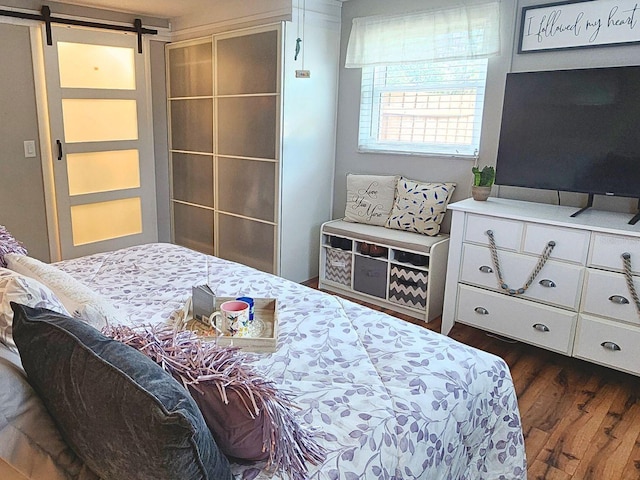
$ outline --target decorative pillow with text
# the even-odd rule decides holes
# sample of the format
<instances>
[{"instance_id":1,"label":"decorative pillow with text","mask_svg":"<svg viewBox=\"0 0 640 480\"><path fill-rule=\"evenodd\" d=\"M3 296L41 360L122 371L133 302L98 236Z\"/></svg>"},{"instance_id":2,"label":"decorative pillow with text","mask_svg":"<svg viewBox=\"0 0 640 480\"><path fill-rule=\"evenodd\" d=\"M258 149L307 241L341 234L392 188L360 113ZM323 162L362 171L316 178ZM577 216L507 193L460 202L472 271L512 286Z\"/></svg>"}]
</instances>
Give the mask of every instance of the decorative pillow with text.
<instances>
[{"instance_id":1,"label":"decorative pillow with text","mask_svg":"<svg viewBox=\"0 0 640 480\"><path fill-rule=\"evenodd\" d=\"M345 220L358 223L382 226L386 224L394 204L395 193L398 176L361 175L347 174L347 200L345 212Z\"/></svg>"}]
</instances>

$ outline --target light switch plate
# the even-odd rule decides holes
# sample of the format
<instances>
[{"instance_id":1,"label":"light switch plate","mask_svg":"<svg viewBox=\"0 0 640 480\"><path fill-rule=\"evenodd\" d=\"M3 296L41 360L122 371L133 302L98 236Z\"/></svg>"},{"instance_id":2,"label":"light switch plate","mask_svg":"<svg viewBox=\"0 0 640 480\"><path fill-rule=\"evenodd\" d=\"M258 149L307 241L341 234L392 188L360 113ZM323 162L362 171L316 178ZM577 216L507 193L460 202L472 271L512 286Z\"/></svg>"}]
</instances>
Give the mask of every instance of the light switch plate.
<instances>
[{"instance_id":1,"label":"light switch plate","mask_svg":"<svg viewBox=\"0 0 640 480\"><path fill-rule=\"evenodd\" d=\"M36 157L36 150L35 141L33 140L26 140L28 141L24 141L24 152L25 158L31 158Z\"/></svg>"}]
</instances>

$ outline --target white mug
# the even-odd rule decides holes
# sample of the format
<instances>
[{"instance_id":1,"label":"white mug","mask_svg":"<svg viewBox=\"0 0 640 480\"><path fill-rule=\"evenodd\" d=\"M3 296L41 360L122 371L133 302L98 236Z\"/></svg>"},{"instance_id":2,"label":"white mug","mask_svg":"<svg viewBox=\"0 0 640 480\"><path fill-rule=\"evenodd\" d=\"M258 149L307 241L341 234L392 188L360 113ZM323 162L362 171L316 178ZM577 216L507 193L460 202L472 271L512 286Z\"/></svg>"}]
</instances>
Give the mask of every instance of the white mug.
<instances>
[{"instance_id":1,"label":"white mug","mask_svg":"<svg viewBox=\"0 0 640 480\"><path fill-rule=\"evenodd\" d=\"M223 302L220 306L220 310L213 313L208 317L208 322L211 327L217 330L220 335L241 337L247 335L250 322L249 317L250 311L250 307L247 302L236 300Z\"/></svg>"}]
</instances>

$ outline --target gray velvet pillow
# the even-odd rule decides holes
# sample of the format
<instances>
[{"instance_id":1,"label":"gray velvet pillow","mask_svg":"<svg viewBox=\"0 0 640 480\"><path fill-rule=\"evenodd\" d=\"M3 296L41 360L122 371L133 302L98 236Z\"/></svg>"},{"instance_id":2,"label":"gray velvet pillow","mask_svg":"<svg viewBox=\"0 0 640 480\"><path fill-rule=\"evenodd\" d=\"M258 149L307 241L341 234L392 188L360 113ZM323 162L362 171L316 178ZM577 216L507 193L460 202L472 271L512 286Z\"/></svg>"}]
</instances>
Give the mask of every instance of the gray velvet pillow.
<instances>
[{"instance_id":1,"label":"gray velvet pillow","mask_svg":"<svg viewBox=\"0 0 640 480\"><path fill-rule=\"evenodd\" d=\"M41 397L66 441L94 472L106 480L138 479L143 480L232 480L229 463L219 450L195 402L184 388L150 359L133 348L106 337L92 327L76 319L45 309L36 309L13 303L14 316L13 335L30 383Z\"/></svg>"}]
</instances>

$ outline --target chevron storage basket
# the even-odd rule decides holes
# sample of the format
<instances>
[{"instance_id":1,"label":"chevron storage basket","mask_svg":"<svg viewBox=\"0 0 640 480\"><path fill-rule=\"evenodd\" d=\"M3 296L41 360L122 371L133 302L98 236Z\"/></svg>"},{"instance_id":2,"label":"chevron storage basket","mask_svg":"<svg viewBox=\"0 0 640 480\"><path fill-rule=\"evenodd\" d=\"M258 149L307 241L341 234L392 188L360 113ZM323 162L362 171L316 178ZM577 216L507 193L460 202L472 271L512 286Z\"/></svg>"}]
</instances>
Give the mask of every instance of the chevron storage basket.
<instances>
[{"instance_id":1,"label":"chevron storage basket","mask_svg":"<svg viewBox=\"0 0 640 480\"><path fill-rule=\"evenodd\" d=\"M409 307L422 309L426 308L427 285L428 279L428 272L396 265L391 266L389 289L389 301Z\"/></svg>"},{"instance_id":2,"label":"chevron storage basket","mask_svg":"<svg viewBox=\"0 0 640 480\"><path fill-rule=\"evenodd\" d=\"M328 248L326 252L325 279L330 281L351 287L351 273L352 269L351 262L351 252L337 249Z\"/></svg>"}]
</instances>

